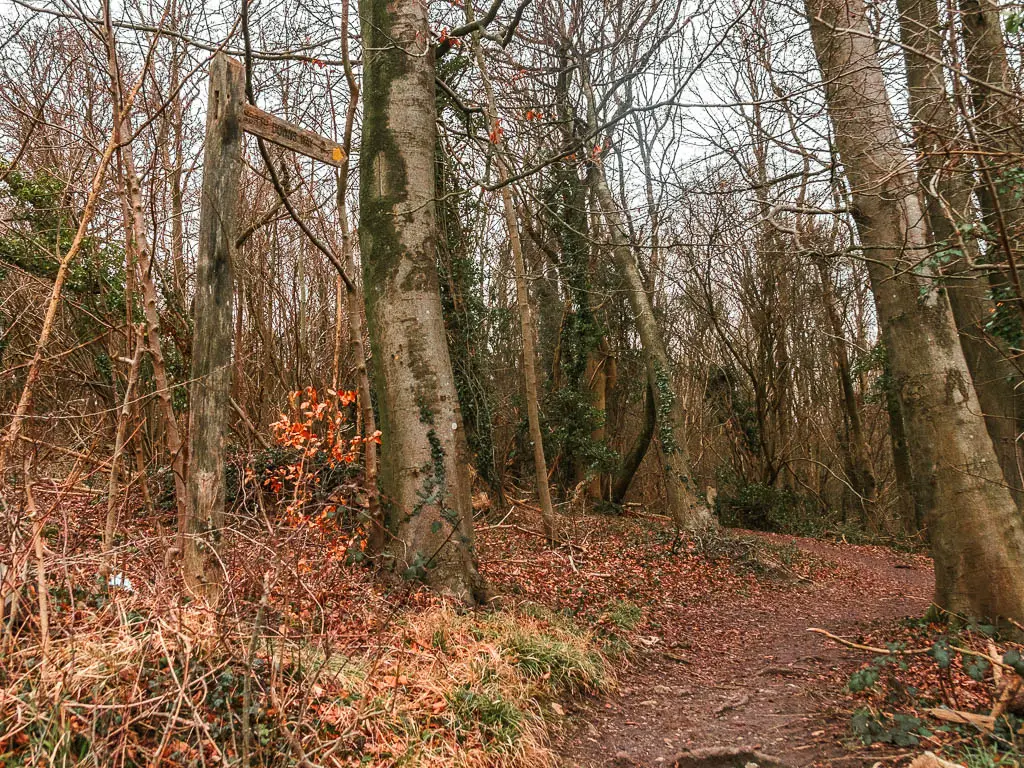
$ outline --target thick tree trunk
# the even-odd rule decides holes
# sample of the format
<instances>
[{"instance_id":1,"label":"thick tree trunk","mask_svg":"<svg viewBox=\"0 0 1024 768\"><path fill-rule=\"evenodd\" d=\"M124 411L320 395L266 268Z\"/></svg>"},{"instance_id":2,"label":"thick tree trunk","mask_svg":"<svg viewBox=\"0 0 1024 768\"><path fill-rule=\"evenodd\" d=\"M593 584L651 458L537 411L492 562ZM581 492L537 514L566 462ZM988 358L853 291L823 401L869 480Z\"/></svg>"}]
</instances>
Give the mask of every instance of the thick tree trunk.
<instances>
[{"instance_id":1,"label":"thick tree trunk","mask_svg":"<svg viewBox=\"0 0 1024 768\"><path fill-rule=\"evenodd\" d=\"M970 134L980 154L980 181L978 193L986 221L994 235L1004 263L1004 268L1019 303L1022 299L1020 280L1017 270L1024 255L1024 200L1018 196L1019 186L1006 183L1002 178L1006 172L1020 165L1020 157L1024 149L1024 130L1021 125L1021 106L1003 36L1003 28L998 5L994 0L960 0L965 69L970 81L973 120L969 122ZM1024 314L1024 305L1017 308Z\"/></svg>"},{"instance_id":2,"label":"thick tree trunk","mask_svg":"<svg viewBox=\"0 0 1024 768\"><path fill-rule=\"evenodd\" d=\"M1019 167L1024 149L1024 130L1021 123L1022 105L1006 48L998 4L992 0L959 0L964 56L964 67L968 80L973 114L964 106L965 119L963 125L978 157L978 180L976 192L992 246L986 254L986 261L1000 265L989 276L992 287L1008 305L1002 309L1016 314L1019 323L1024 321L1024 291L1021 284L1021 261L1024 257L1024 201L1020 183L1007 178L1007 173ZM1024 406L1024 386L1017 390L1018 413ZM1018 435L1024 432L1024 413L1014 426Z\"/></svg>"},{"instance_id":3,"label":"thick tree trunk","mask_svg":"<svg viewBox=\"0 0 1024 768\"><path fill-rule=\"evenodd\" d=\"M382 433L381 492L390 539L385 545L391 568L407 578L418 578L469 603L486 600L486 590L475 564L468 454L443 323L436 264L435 179L435 105L432 37L424 3L362 0L360 15L366 61L363 80L364 114L360 160L360 240L367 311Z\"/></svg>"},{"instance_id":4,"label":"thick tree trunk","mask_svg":"<svg viewBox=\"0 0 1024 768\"><path fill-rule=\"evenodd\" d=\"M900 144L863 0L805 0L816 55L822 72L827 106L835 131L835 141L847 173L861 245L869 258L869 272L883 338L906 421L908 445L913 465L915 496L923 511L930 536L936 571L936 603L944 609L972 617L1024 618L1024 524L1007 489L985 426L948 305L934 282L903 268L926 253L930 239L913 172Z\"/></svg>"},{"instance_id":5,"label":"thick tree trunk","mask_svg":"<svg viewBox=\"0 0 1024 768\"><path fill-rule=\"evenodd\" d=\"M920 161L919 172L926 195L926 209L936 248L956 252L956 256L942 272L952 278L945 283L963 351L1005 480L1019 508L1024 501L1019 464L1017 437L1024 414L1024 384L1020 372L983 328L993 304L986 294L988 286L970 269L981 261L978 241L957 225L972 221L972 175L950 162L959 128L946 89L942 60L943 49L937 5L929 0L898 0L901 33L908 80L908 104Z\"/></svg>"},{"instance_id":6,"label":"thick tree trunk","mask_svg":"<svg viewBox=\"0 0 1024 768\"><path fill-rule=\"evenodd\" d=\"M685 423L686 411L674 387L671 363L641 274L634 257L621 213L615 203L607 183L603 166L598 158L594 170L594 182L597 196L609 230L613 260L626 285L626 293L637 324L649 384L653 393L657 420L657 438L661 449L668 510L677 527L683 530L700 530L716 523L703 498L697 491L686 446ZM589 108L588 121L592 129L596 126L593 95L587 82Z\"/></svg>"},{"instance_id":7,"label":"thick tree trunk","mask_svg":"<svg viewBox=\"0 0 1024 768\"><path fill-rule=\"evenodd\" d=\"M219 53L211 62L194 309L194 332L191 370L188 486L189 506L184 545L184 576L189 589L216 605L222 590L222 571L216 553L225 521L225 443L230 402L234 287L232 259L240 178L242 171L242 132L241 119L244 103L244 66Z\"/></svg>"}]
</instances>

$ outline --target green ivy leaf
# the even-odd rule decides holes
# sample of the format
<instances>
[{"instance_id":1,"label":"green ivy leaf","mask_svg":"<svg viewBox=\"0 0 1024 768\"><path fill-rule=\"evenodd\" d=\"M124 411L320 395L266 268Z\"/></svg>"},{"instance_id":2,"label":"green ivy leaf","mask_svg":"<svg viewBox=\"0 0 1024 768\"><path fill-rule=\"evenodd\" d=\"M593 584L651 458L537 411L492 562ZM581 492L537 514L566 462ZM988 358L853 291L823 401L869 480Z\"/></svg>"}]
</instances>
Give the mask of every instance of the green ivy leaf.
<instances>
[{"instance_id":1,"label":"green ivy leaf","mask_svg":"<svg viewBox=\"0 0 1024 768\"><path fill-rule=\"evenodd\" d=\"M855 693L862 692L871 688L878 682L880 674L878 667L871 666L853 673L847 683L847 687L850 691Z\"/></svg>"},{"instance_id":2,"label":"green ivy leaf","mask_svg":"<svg viewBox=\"0 0 1024 768\"><path fill-rule=\"evenodd\" d=\"M945 669L949 668L952 662L952 654L947 641L944 639L937 641L928 654L934 658L941 669Z\"/></svg>"},{"instance_id":3,"label":"green ivy leaf","mask_svg":"<svg viewBox=\"0 0 1024 768\"><path fill-rule=\"evenodd\" d=\"M979 682L983 680L990 667L989 663L986 659L974 657L970 661L966 663L964 668L966 673L973 679Z\"/></svg>"},{"instance_id":4,"label":"green ivy leaf","mask_svg":"<svg viewBox=\"0 0 1024 768\"><path fill-rule=\"evenodd\" d=\"M1003 657L1003 663L1013 668L1017 674L1024 676L1024 659L1022 659L1020 651L1016 649L1010 649Z\"/></svg>"}]
</instances>

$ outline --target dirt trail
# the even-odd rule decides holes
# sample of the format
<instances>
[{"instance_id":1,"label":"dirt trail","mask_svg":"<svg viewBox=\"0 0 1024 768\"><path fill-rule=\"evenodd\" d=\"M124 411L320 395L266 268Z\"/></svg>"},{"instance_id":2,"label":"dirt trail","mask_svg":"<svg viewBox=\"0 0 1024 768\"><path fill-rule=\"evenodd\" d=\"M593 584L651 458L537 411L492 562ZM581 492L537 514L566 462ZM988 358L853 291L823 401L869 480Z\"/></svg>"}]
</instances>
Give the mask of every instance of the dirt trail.
<instances>
[{"instance_id":1,"label":"dirt trail","mask_svg":"<svg viewBox=\"0 0 1024 768\"><path fill-rule=\"evenodd\" d=\"M651 647L621 674L621 689L611 696L586 703L578 713L578 724L563 737L557 749L566 767L629 766L670 766L680 751L708 747L756 748L795 766L835 762L844 768L878 759L851 755L845 748L847 716L838 697L849 675L869 656L843 649L806 629L818 626L840 635L853 635L907 616L919 616L928 608L934 577L928 560L877 547L858 547L790 537L768 536L777 542L789 541L814 557L836 564L810 583L789 585L756 598L730 597L713 604L681 606L674 610L673 626L664 626ZM685 597L666 595L668 601Z\"/></svg>"}]
</instances>

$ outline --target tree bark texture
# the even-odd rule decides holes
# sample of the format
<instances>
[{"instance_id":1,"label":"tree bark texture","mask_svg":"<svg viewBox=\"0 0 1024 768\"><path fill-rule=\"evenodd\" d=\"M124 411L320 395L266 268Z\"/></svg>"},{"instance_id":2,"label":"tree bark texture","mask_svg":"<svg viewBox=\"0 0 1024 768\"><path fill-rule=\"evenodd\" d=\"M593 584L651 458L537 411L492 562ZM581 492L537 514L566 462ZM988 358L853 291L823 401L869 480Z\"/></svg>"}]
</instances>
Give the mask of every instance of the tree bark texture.
<instances>
[{"instance_id":1,"label":"tree bark texture","mask_svg":"<svg viewBox=\"0 0 1024 768\"><path fill-rule=\"evenodd\" d=\"M993 305L987 294L988 284L983 274L971 271L981 261L978 240L958 226L972 220L973 175L952 150L959 128L946 88L942 62L943 49L937 5L929 0L898 0L901 36L908 80L908 104L919 158L919 175L925 194L926 210L936 252L944 249L951 259L942 271L951 278L944 282L963 350L1004 478L1019 508L1024 501L1019 464L1018 436L1024 416L1024 382L1019 371L983 328Z\"/></svg>"},{"instance_id":2,"label":"tree bark texture","mask_svg":"<svg viewBox=\"0 0 1024 768\"><path fill-rule=\"evenodd\" d=\"M903 267L922 258L930 244L927 221L917 192L915 175L900 143L863 0L805 0L815 52L823 76L827 108L835 130L835 141L850 184L854 215L868 267L883 339L889 354L893 382L902 404L913 471L914 494L923 511L930 536L936 571L936 603L945 610L966 616L1024 618L1024 524L1002 478L946 299L933 281Z\"/></svg>"},{"instance_id":3,"label":"tree bark texture","mask_svg":"<svg viewBox=\"0 0 1024 768\"><path fill-rule=\"evenodd\" d=\"M363 87L364 115L360 161L360 238L366 306L382 434L381 491L389 537L384 550L392 571L421 580L468 603L486 600L486 590L475 564L468 454L442 318L436 261L435 180L436 115L432 40L424 3L365 0L360 4L365 60Z\"/></svg>"},{"instance_id":4,"label":"tree bark texture","mask_svg":"<svg viewBox=\"0 0 1024 768\"><path fill-rule=\"evenodd\" d=\"M232 260L242 161L243 130L240 122L245 101L243 65L219 53L211 62L197 263L190 397L189 454L188 483L189 506L184 545L184 573L188 589L216 604L222 590L222 577L217 552L225 523L225 444L230 406L234 284Z\"/></svg>"}]
</instances>

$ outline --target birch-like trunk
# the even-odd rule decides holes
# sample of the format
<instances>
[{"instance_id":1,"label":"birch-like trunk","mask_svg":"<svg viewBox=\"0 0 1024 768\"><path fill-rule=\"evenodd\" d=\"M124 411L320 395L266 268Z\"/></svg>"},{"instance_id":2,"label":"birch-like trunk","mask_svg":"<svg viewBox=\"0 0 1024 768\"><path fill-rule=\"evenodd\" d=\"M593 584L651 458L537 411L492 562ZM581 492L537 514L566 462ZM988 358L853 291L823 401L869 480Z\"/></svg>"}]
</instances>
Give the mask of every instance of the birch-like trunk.
<instances>
[{"instance_id":1,"label":"birch-like trunk","mask_svg":"<svg viewBox=\"0 0 1024 768\"><path fill-rule=\"evenodd\" d=\"M146 329L146 343L152 361L157 400L164 423L164 441L169 457L173 478L178 527L175 549L180 555L183 545L183 532L187 519L186 456L177 418L174 411L170 383L162 347L156 287L153 275L153 253L146 227L140 179L135 164L132 146L129 142L118 147L118 155L121 161L126 201L129 212L130 236L135 252L134 266L138 269L138 278L142 295L142 306ZM134 134L130 112L122 108L123 97L115 53L115 40L108 14L106 31L108 42L108 73L113 84L115 106L116 136L120 139ZM177 76L176 62L172 84ZM140 475L144 469L140 462Z\"/></svg>"},{"instance_id":2,"label":"birch-like trunk","mask_svg":"<svg viewBox=\"0 0 1024 768\"><path fill-rule=\"evenodd\" d=\"M155 394L164 426L164 445L168 453L173 479L178 525L178 537L175 547L179 554L182 550L184 530L187 520L186 458L183 440L173 405L171 385L167 370L160 333L160 323L157 292L153 274L153 254L146 229L140 181L135 167L132 149L130 143L119 149L131 213L131 226L142 298L142 307L146 328L146 343L153 367L153 377L156 388ZM131 121L126 117L121 127L122 135L131 135L132 129Z\"/></svg>"}]
</instances>

